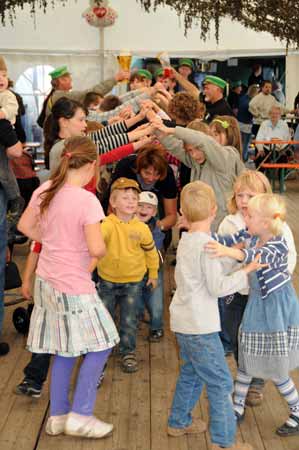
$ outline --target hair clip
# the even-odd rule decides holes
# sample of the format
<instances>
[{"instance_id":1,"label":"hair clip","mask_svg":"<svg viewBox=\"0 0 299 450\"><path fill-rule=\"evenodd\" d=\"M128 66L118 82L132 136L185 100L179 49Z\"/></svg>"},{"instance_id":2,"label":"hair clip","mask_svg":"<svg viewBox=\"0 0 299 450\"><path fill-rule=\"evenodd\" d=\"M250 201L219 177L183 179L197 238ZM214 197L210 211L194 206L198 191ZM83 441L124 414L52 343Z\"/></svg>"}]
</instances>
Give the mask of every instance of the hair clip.
<instances>
[{"instance_id":1,"label":"hair clip","mask_svg":"<svg viewBox=\"0 0 299 450\"><path fill-rule=\"evenodd\" d=\"M72 153L70 152L65 152L63 156L68 157L66 158L71 159L72 155Z\"/></svg>"},{"instance_id":2,"label":"hair clip","mask_svg":"<svg viewBox=\"0 0 299 450\"><path fill-rule=\"evenodd\" d=\"M282 217L280 216L282 215L278 212L274 214L273 217L275 219Z\"/></svg>"},{"instance_id":3,"label":"hair clip","mask_svg":"<svg viewBox=\"0 0 299 450\"><path fill-rule=\"evenodd\" d=\"M229 127L230 125L228 121L219 119L215 119L211 122L214 123L216 122L221 124L224 129L230 128Z\"/></svg>"}]
</instances>

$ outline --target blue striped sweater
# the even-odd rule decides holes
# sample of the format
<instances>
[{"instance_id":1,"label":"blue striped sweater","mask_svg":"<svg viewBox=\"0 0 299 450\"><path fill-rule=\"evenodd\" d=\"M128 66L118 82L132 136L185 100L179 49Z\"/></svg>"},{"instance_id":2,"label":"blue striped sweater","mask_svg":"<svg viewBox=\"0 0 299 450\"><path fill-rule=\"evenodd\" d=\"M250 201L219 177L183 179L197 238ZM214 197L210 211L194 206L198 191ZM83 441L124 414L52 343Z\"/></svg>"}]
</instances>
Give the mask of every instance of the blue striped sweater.
<instances>
[{"instance_id":1,"label":"blue striped sweater","mask_svg":"<svg viewBox=\"0 0 299 450\"><path fill-rule=\"evenodd\" d=\"M229 247L246 240L250 239L249 248L241 250L244 252L245 257L243 262L247 264L251 262L255 259L256 255L260 255L260 263L269 265L256 271L261 291L262 299L266 299L268 295L290 281L291 277L288 268L288 249L286 241L282 236L278 236L274 237L261 247L256 247L258 239L257 237L252 237L247 230L240 230L237 234L221 236L216 233L212 233L212 237L219 242Z\"/></svg>"}]
</instances>

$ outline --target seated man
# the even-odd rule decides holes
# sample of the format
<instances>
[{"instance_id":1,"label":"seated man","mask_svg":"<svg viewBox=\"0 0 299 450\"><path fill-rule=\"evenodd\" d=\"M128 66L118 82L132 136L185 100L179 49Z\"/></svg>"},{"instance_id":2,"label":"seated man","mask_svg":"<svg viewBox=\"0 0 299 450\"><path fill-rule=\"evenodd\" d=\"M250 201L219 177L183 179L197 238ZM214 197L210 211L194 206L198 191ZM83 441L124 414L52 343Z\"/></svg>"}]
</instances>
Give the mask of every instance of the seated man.
<instances>
[{"instance_id":1,"label":"seated man","mask_svg":"<svg viewBox=\"0 0 299 450\"><path fill-rule=\"evenodd\" d=\"M290 131L288 126L286 122L281 119L282 111L282 107L278 104L274 104L269 111L269 119L264 120L261 124L258 132L256 138L257 141L268 141L272 139L289 140L290 138ZM256 159L256 168L264 160L266 156L269 152L269 146L260 144L256 145L257 150ZM287 144L283 145L276 145L275 150L283 154L277 158L275 162L286 162L287 158L283 151ZM271 154L267 161L268 163L271 158Z\"/></svg>"}]
</instances>

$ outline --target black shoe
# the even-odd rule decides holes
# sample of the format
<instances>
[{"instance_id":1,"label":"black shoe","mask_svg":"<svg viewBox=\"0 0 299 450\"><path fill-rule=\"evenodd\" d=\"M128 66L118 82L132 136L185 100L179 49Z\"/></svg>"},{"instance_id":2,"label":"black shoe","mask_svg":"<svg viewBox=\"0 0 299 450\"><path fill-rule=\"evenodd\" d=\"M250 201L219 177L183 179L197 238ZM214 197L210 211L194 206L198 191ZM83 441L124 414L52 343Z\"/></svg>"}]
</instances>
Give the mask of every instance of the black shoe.
<instances>
[{"instance_id":1,"label":"black shoe","mask_svg":"<svg viewBox=\"0 0 299 450\"><path fill-rule=\"evenodd\" d=\"M8 354L8 353L10 349L8 344L4 342L0 342L0 356L4 356L4 355Z\"/></svg>"},{"instance_id":2,"label":"black shoe","mask_svg":"<svg viewBox=\"0 0 299 450\"><path fill-rule=\"evenodd\" d=\"M24 379L20 384L16 386L15 391L16 394L21 395L26 395L33 398L39 398L41 395L42 387L36 385L33 381Z\"/></svg>"},{"instance_id":3,"label":"black shoe","mask_svg":"<svg viewBox=\"0 0 299 450\"><path fill-rule=\"evenodd\" d=\"M241 414L236 411L234 411L235 416L237 424L239 425L240 424L244 421L245 415L245 409L243 413L244 414Z\"/></svg>"},{"instance_id":4,"label":"black shoe","mask_svg":"<svg viewBox=\"0 0 299 450\"><path fill-rule=\"evenodd\" d=\"M285 423L280 427L276 430L276 432L279 436L284 437L292 436L295 435L299 435L299 417L296 416L292 414L291 413L290 417L293 421L297 423L298 424L294 427L286 423Z\"/></svg>"},{"instance_id":5,"label":"black shoe","mask_svg":"<svg viewBox=\"0 0 299 450\"><path fill-rule=\"evenodd\" d=\"M150 333L149 338L148 338L150 342L154 343L156 342L160 342L164 335L164 331L161 329L157 330L152 330Z\"/></svg>"}]
</instances>

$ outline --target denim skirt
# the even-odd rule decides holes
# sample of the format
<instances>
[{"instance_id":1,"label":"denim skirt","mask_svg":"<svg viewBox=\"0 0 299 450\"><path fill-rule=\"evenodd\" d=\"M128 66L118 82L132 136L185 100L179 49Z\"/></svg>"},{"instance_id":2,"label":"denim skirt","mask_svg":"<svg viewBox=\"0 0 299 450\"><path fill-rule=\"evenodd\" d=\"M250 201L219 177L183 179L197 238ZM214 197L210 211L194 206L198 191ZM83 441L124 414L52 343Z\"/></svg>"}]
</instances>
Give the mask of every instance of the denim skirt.
<instances>
[{"instance_id":1,"label":"denim skirt","mask_svg":"<svg viewBox=\"0 0 299 450\"><path fill-rule=\"evenodd\" d=\"M34 306L31 318L28 338L27 343L27 349L34 353L40 353L57 354L61 356L73 357L92 352L99 352L114 347L119 341L118 333L114 323L108 311L103 304L97 292L90 294L74 295L63 293L55 289L45 280L37 276L35 281L34 300Z\"/></svg>"}]
</instances>

